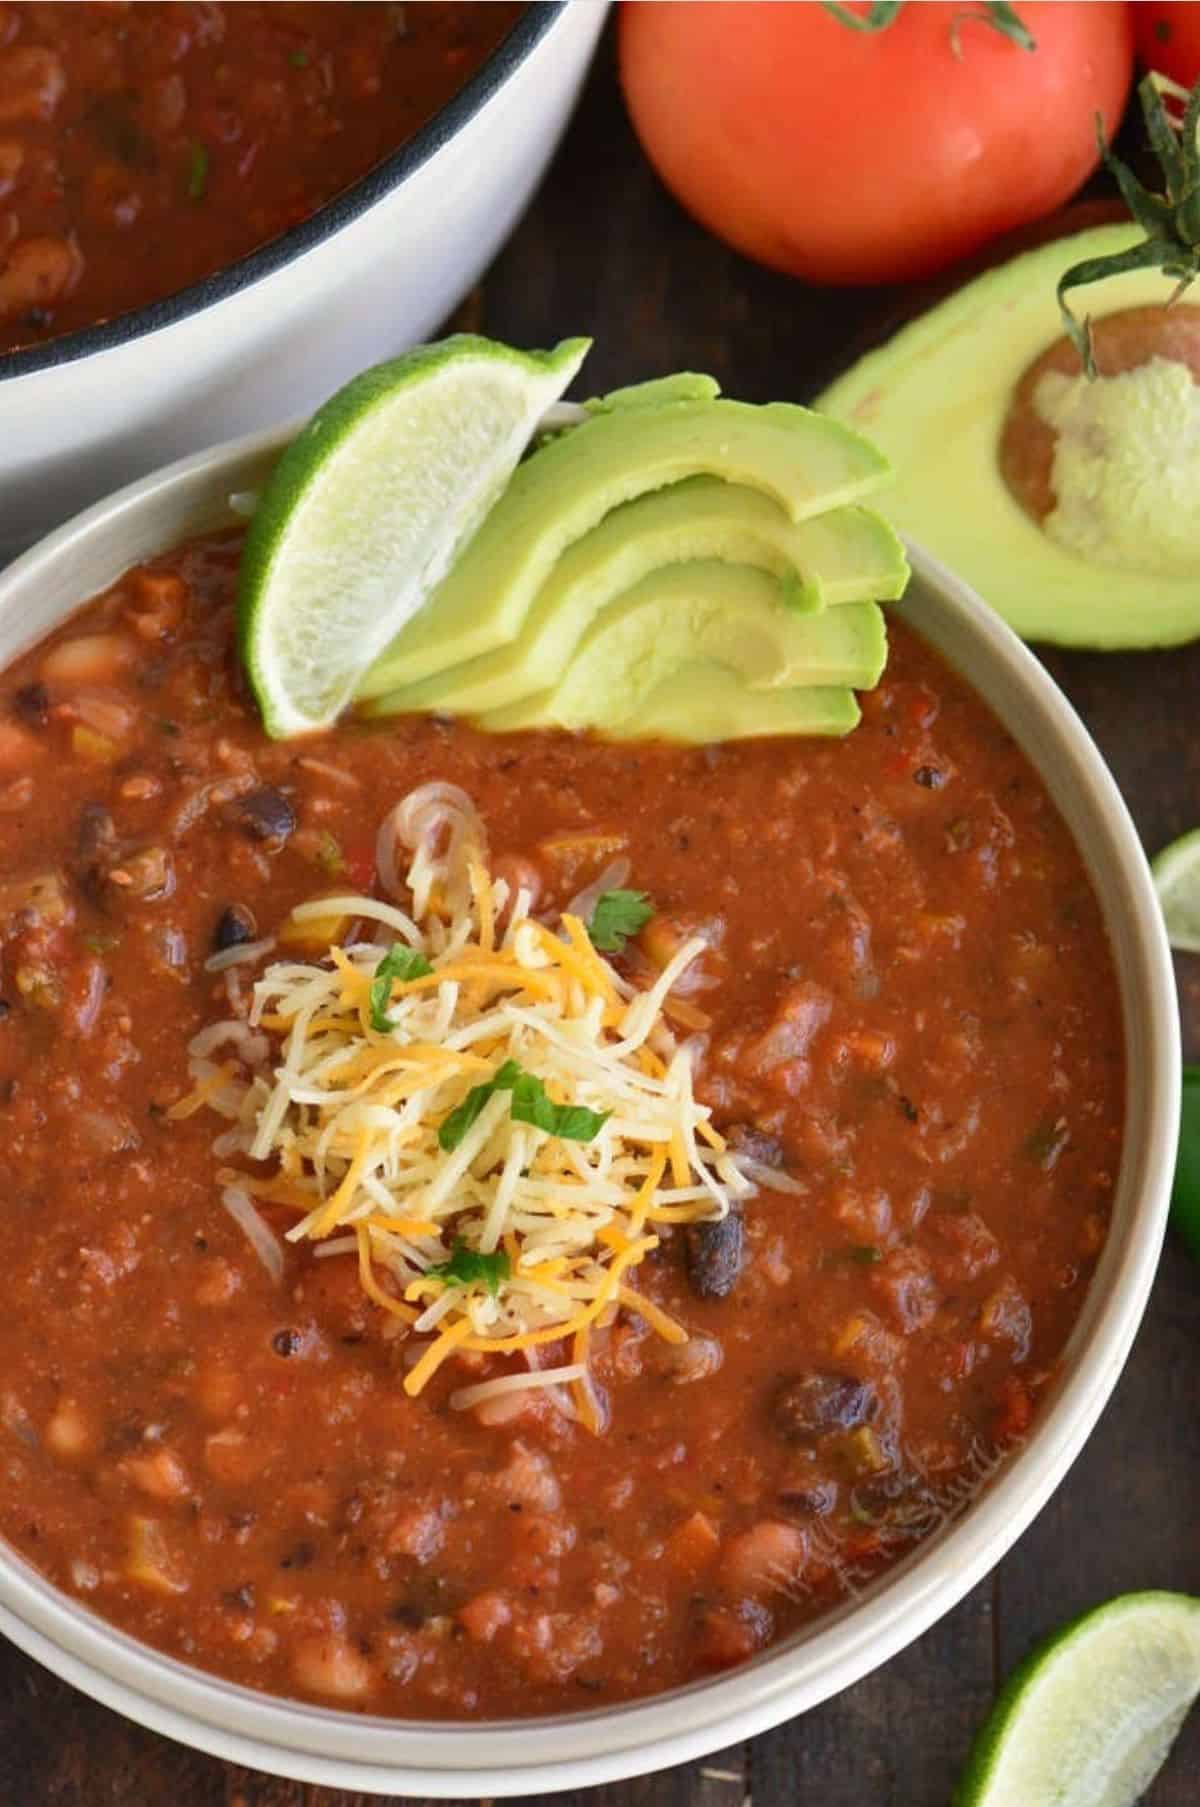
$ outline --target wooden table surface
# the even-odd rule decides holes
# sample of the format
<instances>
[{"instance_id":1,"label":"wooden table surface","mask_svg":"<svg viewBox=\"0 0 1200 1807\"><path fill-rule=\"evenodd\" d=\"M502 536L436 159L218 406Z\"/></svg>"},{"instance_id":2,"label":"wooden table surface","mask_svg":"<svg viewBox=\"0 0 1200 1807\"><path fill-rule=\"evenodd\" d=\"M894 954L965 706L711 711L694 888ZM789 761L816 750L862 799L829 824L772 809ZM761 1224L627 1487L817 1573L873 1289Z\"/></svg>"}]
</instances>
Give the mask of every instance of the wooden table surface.
<instances>
[{"instance_id":1,"label":"wooden table surface","mask_svg":"<svg viewBox=\"0 0 1200 1807\"><path fill-rule=\"evenodd\" d=\"M1122 1590L1161 1587L1200 1591L1200 1272L1170 1239L1146 1320L1118 1390L1067 1481L1001 1566L930 1632L876 1673L805 1717L699 1763L573 1797L580 1807L739 1807L751 1795L755 1807L944 1807L970 1738L1002 1678L1040 1636L1073 1614ZM704 235L665 196L637 151L622 109L606 43L572 128L538 200L459 321L517 343L545 345L571 332L595 335L586 381L595 390L682 367L712 372L730 393L750 400L807 399L859 350L878 341L915 303L911 293L817 291L755 268ZM0 1641L0 1805L14 1807L349 1807L368 1798L289 1783L216 1761L154 1736L84 1698ZM1200 820L1200 642L1188 649L1152 655L1047 654L1047 665L1082 713L1114 771L1150 851ZM1147 1799L1154 1807L1196 1807L1200 1800L1200 1708ZM1178 968L1191 1051L1200 1051L1200 957Z\"/></svg>"}]
</instances>

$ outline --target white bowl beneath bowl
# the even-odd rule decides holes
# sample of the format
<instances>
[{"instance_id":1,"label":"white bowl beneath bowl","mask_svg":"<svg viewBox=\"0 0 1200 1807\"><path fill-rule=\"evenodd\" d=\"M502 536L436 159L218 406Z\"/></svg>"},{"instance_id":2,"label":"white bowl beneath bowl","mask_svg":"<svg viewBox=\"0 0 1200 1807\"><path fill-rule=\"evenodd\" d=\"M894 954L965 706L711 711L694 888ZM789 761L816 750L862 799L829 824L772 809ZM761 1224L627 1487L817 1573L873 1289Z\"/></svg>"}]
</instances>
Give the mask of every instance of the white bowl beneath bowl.
<instances>
[{"instance_id":1,"label":"white bowl beneath bowl","mask_svg":"<svg viewBox=\"0 0 1200 1807\"><path fill-rule=\"evenodd\" d=\"M94 499L180 455L316 405L359 369L427 337L466 292L505 240L544 171L571 110L607 12L607 0L544 0L528 10L465 87L396 153L286 234L203 281L159 302L47 343L0 356L0 564Z\"/></svg>"},{"instance_id":2,"label":"white bowl beneath bowl","mask_svg":"<svg viewBox=\"0 0 1200 1807\"><path fill-rule=\"evenodd\" d=\"M312 1707L226 1683L142 1645L55 1589L0 1544L0 1631L66 1680L136 1721L215 1755L306 1781L353 1790L454 1798L549 1792L632 1776L699 1756L777 1725L866 1675L927 1629L991 1569L1041 1509L1072 1463L1114 1388L1139 1324L1155 1271L1165 1223L1178 1129L1181 1052L1170 955L1144 855L1117 788L1080 721L1047 674L998 616L927 555L912 547L913 583L897 611L966 676L1036 766L1081 849L1100 901L1114 953L1121 994L1127 1061L1125 1140L1110 1235L1055 1384L1025 1445L1007 1460L972 1506L854 1599L737 1670L648 1700L552 1718L482 1723L400 1722ZM0 668L139 558L231 520L227 496L256 487L290 435L283 429L192 457L100 503L0 573Z\"/></svg>"}]
</instances>

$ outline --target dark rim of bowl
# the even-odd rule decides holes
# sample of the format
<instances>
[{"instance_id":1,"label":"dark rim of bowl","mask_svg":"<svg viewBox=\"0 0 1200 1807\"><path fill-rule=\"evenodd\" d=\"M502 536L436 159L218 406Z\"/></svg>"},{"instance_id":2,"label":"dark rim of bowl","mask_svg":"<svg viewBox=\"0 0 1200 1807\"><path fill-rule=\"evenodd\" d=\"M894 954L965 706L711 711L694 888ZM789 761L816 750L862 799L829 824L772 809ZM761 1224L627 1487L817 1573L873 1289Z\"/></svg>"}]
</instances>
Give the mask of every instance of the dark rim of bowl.
<instances>
[{"instance_id":1,"label":"dark rim of bowl","mask_svg":"<svg viewBox=\"0 0 1200 1807\"><path fill-rule=\"evenodd\" d=\"M0 354L0 382L68 364L93 354L108 351L159 331L228 298L300 258L385 198L463 129L527 59L571 0L532 0L510 31L461 89L409 139L360 178L286 232L204 278L160 300L39 344Z\"/></svg>"}]
</instances>

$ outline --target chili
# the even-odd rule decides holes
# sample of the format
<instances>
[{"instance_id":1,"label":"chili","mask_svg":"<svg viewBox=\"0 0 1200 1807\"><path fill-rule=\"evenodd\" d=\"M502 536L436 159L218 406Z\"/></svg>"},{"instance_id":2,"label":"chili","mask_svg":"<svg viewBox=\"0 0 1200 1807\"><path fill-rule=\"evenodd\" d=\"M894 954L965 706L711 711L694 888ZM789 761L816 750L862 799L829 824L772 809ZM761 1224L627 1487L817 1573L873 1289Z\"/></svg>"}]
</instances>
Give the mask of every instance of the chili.
<instances>
[{"instance_id":1,"label":"chili","mask_svg":"<svg viewBox=\"0 0 1200 1807\"><path fill-rule=\"evenodd\" d=\"M31 345L162 298L217 271L303 220L400 146L456 92L505 36L523 8L509 1L414 4L175 3L47 4L7 0L0 8L0 351Z\"/></svg>"},{"instance_id":2,"label":"chili","mask_svg":"<svg viewBox=\"0 0 1200 1807\"><path fill-rule=\"evenodd\" d=\"M239 537L227 533L134 568L0 677L0 1444L0 1533L58 1586L153 1646L253 1687L395 1715L473 1718L561 1710L648 1694L741 1661L834 1606L959 1512L1035 1420L1103 1247L1121 1148L1124 1055L1112 954L1081 860L1040 779L970 688L898 622L886 675L845 742L781 740L689 748L537 733L493 738L444 719L346 720L324 736L292 744L267 741L246 694L232 638ZM364 1291L356 1256L283 1242L286 1208L223 1209L223 1169L255 1165L222 1147L220 1115L189 1106L189 1043L213 1023L244 1033L255 981L296 905L331 893L330 838L372 886L374 832L401 797L436 779L462 788L487 827L492 870L552 921L619 856L630 865L616 960L629 985L647 987L689 937L704 939L683 1004L703 1025L697 1087L744 1172L767 1177L722 1225L662 1226L629 1301L592 1334L592 1370L610 1408L596 1435L550 1387L454 1406L455 1393L526 1365L522 1355L452 1353L414 1398L403 1385L428 1340ZM499 1289L508 1270L451 1252L442 1278ZM650 1319L683 1325L686 1342L662 1338Z\"/></svg>"}]
</instances>

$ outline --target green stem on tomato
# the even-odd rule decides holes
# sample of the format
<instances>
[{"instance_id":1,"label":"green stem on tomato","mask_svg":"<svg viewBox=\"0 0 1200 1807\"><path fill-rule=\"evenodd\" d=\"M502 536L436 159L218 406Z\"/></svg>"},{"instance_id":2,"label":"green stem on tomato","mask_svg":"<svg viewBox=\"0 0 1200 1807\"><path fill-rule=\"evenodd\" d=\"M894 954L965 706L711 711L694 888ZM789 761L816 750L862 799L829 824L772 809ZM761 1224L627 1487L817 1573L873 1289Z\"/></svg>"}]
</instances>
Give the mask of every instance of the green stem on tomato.
<instances>
[{"instance_id":1,"label":"green stem on tomato","mask_svg":"<svg viewBox=\"0 0 1200 1807\"><path fill-rule=\"evenodd\" d=\"M1178 283L1166 305L1176 301L1200 273L1200 82L1190 93L1173 82L1152 72L1143 79L1138 88L1147 134L1162 171L1164 191L1160 196L1145 188L1128 167L1112 153L1104 138L1104 120L1096 116L1096 129L1103 161L1114 177L1134 221L1143 228L1145 239L1123 252L1084 261L1069 268L1058 282L1057 294L1065 331L1077 348L1089 379L1096 376L1088 317L1080 323L1066 301L1066 291L1136 269L1159 268ZM1187 102L1182 119L1177 127L1166 111L1164 96Z\"/></svg>"},{"instance_id":2,"label":"green stem on tomato","mask_svg":"<svg viewBox=\"0 0 1200 1807\"><path fill-rule=\"evenodd\" d=\"M1028 51L1036 50L1036 40L1008 0L981 0L981 5L964 7L951 21L950 38L955 57L961 57L960 26L963 19L976 19L990 26L1019 47ZM839 0L821 0L824 9L845 26L863 33L876 33L890 27L900 10L903 0L873 0L864 13L857 13Z\"/></svg>"}]
</instances>

